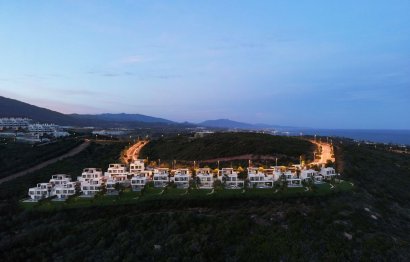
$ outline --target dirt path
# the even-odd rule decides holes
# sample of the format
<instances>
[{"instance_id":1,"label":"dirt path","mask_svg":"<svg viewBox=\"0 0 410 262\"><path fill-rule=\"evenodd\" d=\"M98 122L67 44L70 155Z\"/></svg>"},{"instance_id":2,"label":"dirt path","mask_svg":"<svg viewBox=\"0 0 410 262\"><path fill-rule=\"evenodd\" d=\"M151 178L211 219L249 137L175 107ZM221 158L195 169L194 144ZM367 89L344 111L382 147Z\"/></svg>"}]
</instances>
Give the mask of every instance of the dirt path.
<instances>
[{"instance_id":1,"label":"dirt path","mask_svg":"<svg viewBox=\"0 0 410 262\"><path fill-rule=\"evenodd\" d=\"M30 168L19 172L8 176L4 178L0 179L0 184L31 173L38 170L43 168L49 165L57 162L60 160L76 155L81 152L89 146L90 142L91 141L87 140L85 142L78 146L72 149L68 152L55 158L45 161Z\"/></svg>"}]
</instances>

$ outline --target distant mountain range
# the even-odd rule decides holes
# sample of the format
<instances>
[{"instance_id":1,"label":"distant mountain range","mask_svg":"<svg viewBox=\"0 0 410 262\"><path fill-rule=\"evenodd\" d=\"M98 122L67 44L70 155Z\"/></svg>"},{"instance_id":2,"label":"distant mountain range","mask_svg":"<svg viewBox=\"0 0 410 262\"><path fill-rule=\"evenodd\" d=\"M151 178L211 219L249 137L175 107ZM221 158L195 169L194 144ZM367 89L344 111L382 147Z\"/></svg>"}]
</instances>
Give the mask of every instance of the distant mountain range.
<instances>
[{"instance_id":1,"label":"distant mountain range","mask_svg":"<svg viewBox=\"0 0 410 262\"><path fill-rule=\"evenodd\" d=\"M143 126L147 126L147 124L168 126L169 125L176 125L187 126L187 123L181 124L169 120L138 114L102 114L92 115L70 114L65 114L36 106L27 103L12 99L0 96L0 117L28 117L36 122L47 123L52 123L60 125L109 127L128 127L126 126L134 127L139 125Z\"/></svg>"},{"instance_id":2,"label":"distant mountain range","mask_svg":"<svg viewBox=\"0 0 410 262\"><path fill-rule=\"evenodd\" d=\"M263 124L250 124L226 119L208 120L197 124L187 123L189 122L180 123L165 119L139 114L128 114L124 113L116 114L107 113L101 114L65 114L36 106L16 100L0 96L0 117L25 117L33 119L35 122L52 123L60 125L79 126L113 127L117 127L160 126L191 127L199 126L211 128L224 129L244 129L253 130L269 128L279 128L282 126L278 126Z\"/></svg>"},{"instance_id":3,"label":"distant mountain range","mask_svg":"<svg viewBox=\"0 0 410 262\"><path fill-rule=\"evenodd\" d=\"M138 114L128 114L124 113L116 114L105 113L103 114L98 114L94 115L86 114L83 115L79 114L73 114L69 115L71 116L78 119L88 119L104 121L115 122L134 122L155 123L177 124L178 123L166 119L154 117Z\"/></svg>"},{"instance_id":4,"label":"distant mountain range","mask_svg":"<svg viewBox=\"0 0 410 262\"><path fill-rule=\"evenodd\" d=\"M27 117L32 119L37 122L53 123L61 125L76 125L83 124L74 117L44 108L39 107L26 103L16 100L0 96L0 117Z\"/></svg>"}]
</instances>

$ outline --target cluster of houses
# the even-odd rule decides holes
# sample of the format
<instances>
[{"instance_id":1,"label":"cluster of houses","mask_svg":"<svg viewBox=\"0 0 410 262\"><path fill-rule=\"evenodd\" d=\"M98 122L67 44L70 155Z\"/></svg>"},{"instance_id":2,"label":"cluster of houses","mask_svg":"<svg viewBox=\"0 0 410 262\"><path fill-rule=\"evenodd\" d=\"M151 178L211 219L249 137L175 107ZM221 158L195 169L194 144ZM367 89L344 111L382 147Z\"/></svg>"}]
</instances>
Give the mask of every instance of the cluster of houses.
<instances>
[{"instance_id":1,"label":"cluster of houses","mask_svg":"<svg viewBox=\"0 0 410 262\"><path fill-rule=\"evenodd\" d=\"M46 142L51 139L45 137L57 138L69 136L69 133L63 130L63 127L53 124L47 124L33 123L33 120L26 118L14 118L12 117L8 118L4 117L0 119L0 137L4 137L15 138L16 141L34 143L42 142Z\"/></svg>"},{"instance_id":2,"label":"cluster of houses","mask_svg":"<svg viewBox=\"0 0 410 262\"><path fill-rule=\"evenodd\" d=\"M131 163L128 168L125 164L110 164L105 174L100 168L85 168L82 173L75 182L71 181L71 177L63 174L53 175L48 183L38 183L36 187L30 188L28 193L30 197L31 201L37 201L44 198L53 197L57 200L64 200L77 193L80 193L82 197L92 197L101 192L110 195L118 194L118 186L131 187L133 191L140 191L145 187L147 183L152 181L153 186L157 188L163 188L172 183L178 188L187 189L190 185L190 181L195 181L196 186L200 189L213 189L215 181L219 181L226 189L234 189L243 188L246 182L249 187L256 188L272 188L275 182L280 181L287 184L288 187L302 187L302 181L310 181L314 183L322 183L326 180L329 180L338 175L332 167L322 167L320 171L304 168L299 165L291 167L276 166L266 169L255 167L248 167L246 180L240 179L237 171L232 168L223 168L215 171L209 168L199 168L195 170L194 177L190 169L186 168L171 170L167 168L145 168L144 160L138 159Z\"/></svg>"}]
</instances>

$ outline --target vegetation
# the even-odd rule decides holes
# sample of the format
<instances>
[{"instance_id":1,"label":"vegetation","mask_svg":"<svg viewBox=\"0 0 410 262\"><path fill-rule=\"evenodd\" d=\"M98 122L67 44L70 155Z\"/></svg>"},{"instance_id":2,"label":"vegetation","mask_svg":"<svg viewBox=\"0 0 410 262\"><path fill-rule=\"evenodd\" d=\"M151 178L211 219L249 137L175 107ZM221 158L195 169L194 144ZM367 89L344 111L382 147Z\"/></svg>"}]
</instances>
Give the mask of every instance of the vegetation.
<instances>
[{"instance_id":1,"label":"vegetation","mask_svg":"<svg viewBox=\"0 0 410 262\"><path fill-rule=\"evenodd\" d=\"M34 145L23 143L19 143L9 140L3 140L0 144L0 178L17 172L29 168L49 159L56 157L65 153L79 145L83 141L71 139L63 139L49 144L41 145Z\"/></svg>"},{"instance_id":2,"label":"vegetation","mask_svg":"<svg viewBox=\"0 0 410 262\"><path fill-rule=\"evenodd\" d=\"M311 143L307 141L292 137L275 136L258 133L214 133L201 138L194 138L186 136L179 136L168 138L164 138L152 141L142 149L141 154L142 157L154 160L160 159L165 160L204 160L227 157L246 155L250 154L255 155L266 155L286 158L290 158L299 162L299 158L302 154L309 159L313 158L313 153L315 146Z\"/></svg>"},{"instance_id":3,"label":"vegetation","mask_svg":"<svg viewBox=\"0 0 410 262\"><path fill-rule=\"evenodd\" d=\"M209 200L195 190L188 194L189 202L180 199L181 190L170 188L162 195L155 189L149 188L144 192L140 203L136 193L124 192L117 198L100 197L107 201L131 201L122 205L98 205L65 209L52 208L43 210L22 208L17 201L27 192L27 188L40 180L47 178L57 170L68 173L78 175L79 169L86 166L104 166L118 158L119 144L93 145L86 151L74 157L60 162L50 169L0 185L0 250L2 261L41 260L88 261L92 260L105 261L246 261L250 260L287 261L383 261L387 260L410 261L410 239L409 184L410 155L362 146L345 141L334 141L336 146L337 167L349 181L353 181L355 190L316 197L256 198L218 199L218 192ZM240 195L239 191L223 191L219 185L220 192ZM97 164L93 159L102 159ZM280 189L289 192L290 188Z\"/></svg>"}]
</instances>

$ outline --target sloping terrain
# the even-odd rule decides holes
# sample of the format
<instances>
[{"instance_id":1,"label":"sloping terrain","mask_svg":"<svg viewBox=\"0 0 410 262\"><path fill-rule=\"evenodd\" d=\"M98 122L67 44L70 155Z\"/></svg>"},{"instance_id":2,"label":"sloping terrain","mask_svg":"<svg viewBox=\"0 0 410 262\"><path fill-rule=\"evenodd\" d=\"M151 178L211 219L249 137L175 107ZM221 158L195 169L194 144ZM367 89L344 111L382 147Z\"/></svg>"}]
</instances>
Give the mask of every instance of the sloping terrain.
<instances>
[{"instance_id":1,"label":"sloping terrain","mask_svg":"<svg viewBox=\"0 0 410 262\"><path fill-rule=\"evenodd\" d=\"M141 151L141 157L145 158L148 157L153 160L160 159L167 160L202 160L245 155L249 154L256 155L274 155L291 157L298 160L301 155L312 159L315 146L307 141L292 137L285 137L256 133L216 133L200 138L192 138L185 136L180 136L169 138L154 140L147 144Z\"/></svg>"}]
</instances>

